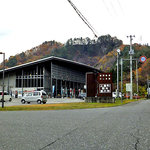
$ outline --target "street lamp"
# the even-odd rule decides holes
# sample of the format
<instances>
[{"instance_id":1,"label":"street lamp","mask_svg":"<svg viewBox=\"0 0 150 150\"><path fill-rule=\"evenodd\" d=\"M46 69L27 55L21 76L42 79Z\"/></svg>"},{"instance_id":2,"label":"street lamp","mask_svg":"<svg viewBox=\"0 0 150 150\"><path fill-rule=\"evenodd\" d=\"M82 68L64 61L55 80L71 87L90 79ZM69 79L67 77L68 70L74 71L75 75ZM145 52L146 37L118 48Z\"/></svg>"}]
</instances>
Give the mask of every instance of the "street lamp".
<instances>
[{"instance_id":1,"label":"street lamp","mask_svg":"<svg viewBox=\"0 0 150 150\"><path fill-rule=\"evenodd\" d=\"M123 95L123 59L121 57L121 102L124 102L122 101L123 97L122 98Z\"/></svg>"},{"instance_id":2,"label":"street lamp","mask_svg":"<svg viewBox=\"0 0 150 150\"><path fill-rule=\"evenodd\" d=\"M117 49L117 98L119 98L119 59L120 49Z\"/></svg>"},{"instance_id":3,"label":"street lamp","mask_svg":"<svg viewBox=\"0 0 150 150\"><path fill-rule=\"evenodd\" d=\"M4 78L5 66L5 54L6 53L0 52L0 54L3 54L3 84L2 97L2 108L4 108Z\"/></svg>"}]
</instances>

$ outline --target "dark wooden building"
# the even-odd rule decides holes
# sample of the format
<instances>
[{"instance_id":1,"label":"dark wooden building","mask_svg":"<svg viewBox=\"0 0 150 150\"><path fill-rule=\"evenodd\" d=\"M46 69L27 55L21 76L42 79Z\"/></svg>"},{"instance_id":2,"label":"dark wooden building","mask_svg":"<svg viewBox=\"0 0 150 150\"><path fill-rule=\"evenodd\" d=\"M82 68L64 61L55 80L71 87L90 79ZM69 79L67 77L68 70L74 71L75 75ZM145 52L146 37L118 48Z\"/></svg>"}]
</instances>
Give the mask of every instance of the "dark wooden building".
<instances>
[{"instance_id":1,"label":"dark wooden building","mask_svg":"<svg viewBox=\"0 0 150 150\"><path fill-rule=\"evenodd\" d=\"M12 92L12 94L16 94L17 92L17 96L22 95L22 91L23 92L34 90L44 90L52 97L73 96L77 96L79 92L83 91L85 87L86 77L86 73L89 72L100 72L99 70L95 69L96 68L84 64L69 60L52 56L50 57L31 62L21 65L10 68L5 70L5 91ZM2 73L3 71L1 69L0 74L0 81L1 91L2 89Z\"/></svg>"},{"instance_id":2,"label":"dark wooden building","mask_svg":"<svg viewBox=\"0 0 150 150\"><path fill-rule=\"evenodd\" d=\"M86 92L87 92L86 102L114 102L112 96L113 87L112 78L112 73L106 73L102 72L100 73L88 72L86 75L86 80L87 88Z\"/></svg>"}]
</instances>

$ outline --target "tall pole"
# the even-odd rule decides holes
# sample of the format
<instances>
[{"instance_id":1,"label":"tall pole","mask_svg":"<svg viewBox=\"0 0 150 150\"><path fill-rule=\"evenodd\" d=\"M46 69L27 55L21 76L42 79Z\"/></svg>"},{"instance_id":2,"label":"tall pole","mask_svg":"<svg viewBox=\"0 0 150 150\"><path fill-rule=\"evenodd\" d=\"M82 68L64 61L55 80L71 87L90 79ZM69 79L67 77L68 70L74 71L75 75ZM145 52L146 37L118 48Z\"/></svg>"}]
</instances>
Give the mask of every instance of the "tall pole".
<instances>
[{"instance_id":1,"label":"tall pole","mask_svg":"<svg viewBox=\"0 0 150 150\"><path fill-rule=\"evenodd\" d=\"M118 51L117 54L117 99L119 96L119 63L118 58L119 60Z\"/></svg>"},{"instance_id":2,"label":"tall pole","mask_svg":"<svg viewBox=\"0 0 150 150\"><path fill-rule=\"evenodd\" d=\"M122 103L122 98L123 94L122 96L123 90L123 59L121 57L121 101Z\"/></svg>"},{"instance_id":3,"label":"tall pole","mask_svg":"<svg viewBox=\"0 0 150 150\"><path fill-rule=\"evenodd\" d=\"M130 95L130 99L133 99L133 91L132 78L132 56L134 53L134 51L132 49L132 43L133 37L136 37L131 35L130 36L126 36L130 38L130 52L129 50L130 58L130 82L131 88Z\"/></svg>"},{"instance_id":4,"label":"tall pole","mask_svg":"<svg viewBox=\"0 0 150 150\"><path fill-rule=\"evenodd\" d=\"M149 79L148 81L148 99L149 97Z\"/></svg>"},{"instance_id":5,"label":"tall pole","mask_svg":"<svg viewBox=\"0 0 150 150\"><path fill-rule=\"evenodd\" d=\"M137 87L137 96L138 94L138 90L139 92L138 87L138 69L137 64L138 66L137 62L138 60L136 58L136 75Z\"/></svg>"},{"instance_id":6,"label":"tall pole","mask_svg":"<svg viewBox=\"0 0 150 150\"><path fill-rule=\"evenodd\" d=\"M50 74L51 78L51 84L50 82L51 90L51 98L53 98L53 82L52 84L53 81L52 76L53 78L52 73L53 75L53 71L52 67L53 69L52 65L53 65L51 60L51 76Z\"/></svg>"},{"instance_id":7,"label":"tall pole","mask_svg":"<svg viewBox=\"0 0 150 150\"><path fill-rule=\"evenodd\" d=\"M3 89L2 102L2 108L4 108L4 78L5 66L5 53L1 53L3 54Z\"/></svg>"},{"instance_id":8,"label":"tall pole","mask_svg":"<svg viewBox=\"0 0 150 150\"><path fill-rule=\"evenodd\" d=\"M24 73L22 68L22 76L21 80L22 92L22 98L23 96L23 81Z\"/></svg>"},{"instance_id":9,"label":"tall pole","mask_svg":"<svg viewBox=\"0 0 150 150\"><path fill-rule=\"evenodd\" d=\"M149 89L149 85L150 81L148 75L147 78L147 87L148 97L149 99L150 90Z\"/></svg>"},{"instance_id":10,"label":"tall pole","mask_svg":"<svg viewBox=\"0 0 150 150\"><path fill-rule=\"evenodd\" d=\"M117 49L117 99L119 96L119 59L120 49Z\"/></svg>"}]
</instances>

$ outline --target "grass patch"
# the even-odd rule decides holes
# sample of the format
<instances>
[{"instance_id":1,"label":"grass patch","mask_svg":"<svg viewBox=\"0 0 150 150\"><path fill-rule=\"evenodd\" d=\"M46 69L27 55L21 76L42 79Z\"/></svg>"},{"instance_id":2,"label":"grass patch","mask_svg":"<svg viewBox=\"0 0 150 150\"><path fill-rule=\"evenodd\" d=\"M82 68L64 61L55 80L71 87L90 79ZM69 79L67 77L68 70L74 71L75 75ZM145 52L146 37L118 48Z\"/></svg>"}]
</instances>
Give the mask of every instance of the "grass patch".
<instances>
[{"instance_id":1,"label":"grass patch","mask_svg":"<svg viewBox=\"0 0 150 150\"><path fill-rule=\"evenodd\" d=\"M42 104L26 105L21 105L13 106L9 106L2 108L0 108L0 111L24 111L41 110L59 110L76 109L85 109L94 108L98 108L113 107L122 105L132 102L137 101L139 100L123 100L123 104L121 101L122 100L116 100L116 102L114 103L86 103L82 102L78 103L67 103L51 104Z\"/></svg>"}]
</instances>

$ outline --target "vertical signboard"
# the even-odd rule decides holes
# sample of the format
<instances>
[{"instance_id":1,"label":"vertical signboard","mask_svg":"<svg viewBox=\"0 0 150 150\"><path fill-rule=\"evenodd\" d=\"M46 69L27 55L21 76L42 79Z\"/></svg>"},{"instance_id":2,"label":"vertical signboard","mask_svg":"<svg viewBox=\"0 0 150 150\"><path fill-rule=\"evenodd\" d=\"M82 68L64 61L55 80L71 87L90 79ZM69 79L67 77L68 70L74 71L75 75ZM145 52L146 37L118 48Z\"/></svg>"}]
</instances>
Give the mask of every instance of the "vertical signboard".
<instances>
[{"instance_id":1,"label":"vertical signboard","mask_svg":"<svg viewBox=\"0 0 150 150\"><path fill-rule=\"evenodd\" d=\"M87 83L86 87L87 89L86 88L87 96L88 97L95 97L96 95L96 74L91 72L90 74L90 72L86 74L86 85Z\"/></svg>"},{"instance_id":2,"label":"vertical signboard","mask_svg":"<svg viewBox=\"0 0 150 150\"><path fill-rule=\"evenodd\" d=\"M131 92L132 88L131 83L126 83L126 90L127 92Z\"/></svg>"},{"instance_id":3,"label":"vertical signboard","mask_svg":"<svg viewBox=\"0 0 150 150\"><path fill-rule=\"evenodd\" d=\"M97 96L102 97L112 97L112 74L110 73L98 73L97 78L97 83L98 81L97 85L98 84L97 88L98 86L98 91Z\"/></svg>"}]
</instances>

